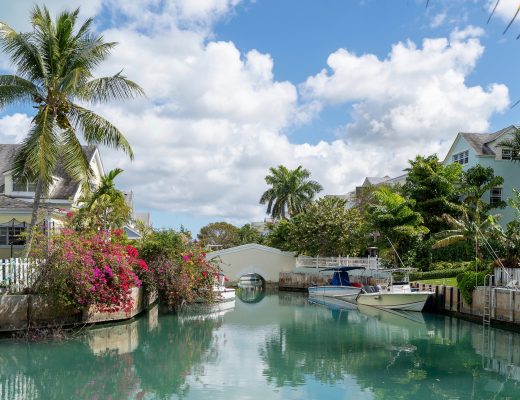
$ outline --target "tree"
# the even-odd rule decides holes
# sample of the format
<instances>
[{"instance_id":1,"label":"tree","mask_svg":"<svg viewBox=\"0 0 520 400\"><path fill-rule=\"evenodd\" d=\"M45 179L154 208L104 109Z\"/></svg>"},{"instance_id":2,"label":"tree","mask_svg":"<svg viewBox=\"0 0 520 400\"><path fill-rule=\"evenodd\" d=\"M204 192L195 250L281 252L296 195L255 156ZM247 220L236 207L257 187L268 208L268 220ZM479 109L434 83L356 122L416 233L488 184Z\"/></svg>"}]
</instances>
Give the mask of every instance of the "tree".
<instances>
[{"instance_id":1,"label":"tree","mask_svg":"<svg viewBox=\"0 0 520 400\"><path fill-rule=\"evenodd\" d=\"M250 224L246 224L240 228L239 232L240 244L256 243L261 244L264 242L264 239L260 232L254 227Z\"/></svg>"},{"instance_id":2,"label":"tree","mask_svg":"<svg viewBox=\"0 0 520 400\"><path fill-rule=\"evenodd\" d=\"M419 212L424 220L424 225L429 229L432 234L448 228L442 215L446 214L454 216L460 215L462 209L459 199L459 187L462 171L461 165L457 163L452 163L447 166L440 162L435 154L428 157L417 156L414 160L409 161L411 166L407 169L408 173L405 184L403 186L403 193L406 197L415 201L415 210Z\"/></svg>"},{"instance_id":3,"label":"tree","mask_svg":"<svg viewBox=\"0 0 520 400\"><path fill-rule=\"evenodd\" d=\"M504 208L506 205L505 201L497 201L493 203L483 200L484 194L495 188L500 187L504 181L502 177L494 175L494 171L492 167L484 167L479 164L462 173L461 194L464 196L463 203L467 209L468 217L479 224L481 220L485 219L489 211L496 208Z\"/></svg>"},{"instance_id":4,"label":"tree","mask_svg":"<svg viewBox=\"0 0 520 400\"><path fill-rule=\"evenodd\" d=\"M276 168L270 168L270 174L265 177L266 183L271 186L261 197L260 204L267 204L267 213L277 219L290 217L304 211L311 202L316 194L323 190L322 186L317 182L309 179L311 174L308 170L300 166L293 170L289 170L285 166L281 165Z\"/></svg>"},{"instance_id":5,"label":"tree","mask_svg":"<svg viewBox=\"0 0 520 400\"><path fill-rule=\"evenodd\" d=\"M400 254L401 258L409 251L429 232L428 228L423 225L424 220L419 212L414 211L415 203L414 199L406 199L397 193L393 192L391 188L383 186L374 192L375 203L368 208L367 216L371 224L373 231L382 235L381 247L388 247L387 239L391 241L393 245ZM395 263L395 253L391 251L392 257Z\"/></svg>"},{"instance_id":6,"label":"tree","mask_svg":"<svg viewBox=\"0 0 520 400\"><path fill-rule=\"evenodd\" d=\"M437 240L431 248L436 249L445 247L461 241L469 241L475 243L475 256L476 260L482 260L483 256L481 249L483 241L489 239L495 235L499 234L501 230L499 226L496 222L496 216L489 215L482 221L479 219L475 221L466 209L459 219L447 215L443 216L452 227L451 229L441 232L436 235ZM479 214L477 209L477 215Z\"/></svg>"},{"instance_id":7,"label":"tree","mask_svg":"<svg viewBox=\"0 0 520 400\"><path fill-rule=\"evenodd\" d=\"M93 192L89 192L80 199L79 203L82 204L73 219L73 224L76 228L83 229L102 229L104 230L121 228L130 221L132 214L132 210L126 201L125 194L121 191L115 188L115 178L124 171L118 168L110 171L107 175L102 177L99 185Z\"/></svg>"},{"instance_id":8,"label":"tree","mask_svg":"<svg viewBox=\"0 0 520 400\"><path fill-rule=\"evenodd\" d=\"M240 244L240 235L239 237L240 230L235 226L226 222L214 222L216 223L211 223L201 228L200 232L197 236L202 245L206 247L229 248Z\"/></svg>"},{"instance_id":9,"label":"tree","mask_svg":"<svg viewBox=\"0 0 520 400\"><path fill-rule=\"evenodd\" d=\"M288 236L289 248L294 251L311 256L335 256L358 255L364 248L365 226L361 212L355 208L347 209L345 200L334 197L324 197L310 204L305 212L297 215L289 221L290 227Z\"/></svg>"},{"instance_id":10,"label":"tree","mask_svg":"<svg viewBox=\"0 0 520 400\"><path fill-rule=\"evenodd\" d=\"M41 200L48 192L58 160L71 178L77 181L88 182L92 176L90 165L77 136L81 134L86 143L90 145L101 144L121 149L133 159L131 147L121 132L107 120L88 109L84 105L132 98L143 94L143 89L120 73L108 77L94 78L93 72L108 56L117 43L103 41L102 37L93 35L91 28L93 19L87 19L81 26L77 26L79 10L62 12L53 21L47 8L36 6L31 13L32 32L18 33L5 23L0 22L0 47L8 55L16 71L16 75L0 75L0 108L12 104L30 104L37 110L32 122L30 130L15 158L14 175L16 180L36 183L35 195L26 252L30 251L32 240L32 230L35 226Z\"/></svg>"}]
</instances>

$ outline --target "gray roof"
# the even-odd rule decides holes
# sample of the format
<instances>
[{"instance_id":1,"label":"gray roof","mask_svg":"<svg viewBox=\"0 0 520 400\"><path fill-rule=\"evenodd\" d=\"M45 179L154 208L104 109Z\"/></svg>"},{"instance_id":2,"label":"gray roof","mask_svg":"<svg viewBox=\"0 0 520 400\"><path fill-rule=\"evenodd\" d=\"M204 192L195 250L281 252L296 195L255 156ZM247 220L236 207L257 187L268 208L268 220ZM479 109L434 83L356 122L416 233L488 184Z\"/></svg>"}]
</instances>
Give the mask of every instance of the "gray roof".
<instances>
[{"instance_id":1,"label":"gray roof","mask_svg":"<svg viewBox=\"0 0 520 400\"><path fill-rule=\"evenodd\" d=\"M390 179L390 177L389 176L385 176L383 177L366 177L365 181L363 184L367 183L371 185L377 185L382 183Z\"/></svg>"},{"instance_id":2,"label":"gray roof","mask_svg":"<svg viewBox=\"0 0 520 400\"><path fill-rule=\"evenodd\" d=\"M505 133L513 129L516 129L514 125L512 125L493 133L471 133L461 132L460 134L466 141L475 151L477 155L495 155L494 151L489 147L489 143L494 141Z\"/></svg>"},{"instance_id":3,"label":"gray roof","mask_svg":"<svg viewBox=\"0 0 520 400\"><path fill-rule=\"evenodd\" d=\"M49 195L49 199L60 199L65 200L74 196L79 187L80 183L73 180L65 171L62 164L59 161L56 170L54 174L59 180ZM20 145L14 144L0 144L0 175L12 169L15 157ZM82 146L84 152L88 160L91 160L96 150L96 146ZM2 193L3 191L3 183L2 185Z\"/></svg>"},{"instance_id":4,"label":"gray roof","mask_svg":"<svg viewBox=\"0 0 520 400\"><path fill-rule=\"evenodd\" d=\"M0 208L9 208L16 209L25 208L30 209L32 206L32 202L25 201L14 198L0 194Z\"/></svg>"}]
</instances>

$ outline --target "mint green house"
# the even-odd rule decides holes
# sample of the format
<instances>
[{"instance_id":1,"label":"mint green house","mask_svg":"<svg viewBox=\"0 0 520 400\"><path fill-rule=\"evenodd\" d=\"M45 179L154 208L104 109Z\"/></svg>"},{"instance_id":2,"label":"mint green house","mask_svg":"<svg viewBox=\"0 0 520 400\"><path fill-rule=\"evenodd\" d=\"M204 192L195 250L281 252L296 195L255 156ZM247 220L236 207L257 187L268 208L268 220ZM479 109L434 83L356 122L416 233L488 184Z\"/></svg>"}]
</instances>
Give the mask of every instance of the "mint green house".
<instances>
[{"instance_id":1,"label":"mint green house","mask_svg":"<svg viewBox=\"0 0 520 400\"><path fill-rule=\"evenodd\" d=\"M513 195L512 188L520 189L520 160L517 155L512 153L511 149L500 147L499 143L506 139L510 138L512 133L517 129L513 125L493 133L458 133L456 138L453 143L444 160L444 164L447 165L453 162L458 162L466 170L480 163L484 167L493 167L495 175L504 177L504 182L502 186L493 189L484 195L486 201L490 202L491 204L502 200L506 201ZM503 209L497 209L490 211L494 214L501 214L500 224L504 227L515 218L514 211L508 206Z\"/></svg>"}]
</instances>

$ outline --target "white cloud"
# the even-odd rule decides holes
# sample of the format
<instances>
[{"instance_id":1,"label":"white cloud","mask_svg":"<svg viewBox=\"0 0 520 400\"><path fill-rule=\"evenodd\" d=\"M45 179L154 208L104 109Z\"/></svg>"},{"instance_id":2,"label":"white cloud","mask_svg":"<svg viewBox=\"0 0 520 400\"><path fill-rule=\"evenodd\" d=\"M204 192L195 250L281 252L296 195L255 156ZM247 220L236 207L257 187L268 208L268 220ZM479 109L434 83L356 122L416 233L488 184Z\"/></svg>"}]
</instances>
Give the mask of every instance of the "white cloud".
<instances>
[{"instance_id":1,"label":"white cloud","mask_svg":"<svg viewBox=\"0 0 520 400\"><path fill-rule=\"evenodd\" d=\"M441 13L436 14L432 19L430 23L430 27L432 28L436 28L440 26L444 23L445 20L447 15L445 12L441 12Z\"/></svg>"},{"instance_id":2,"label":"white cloud","mask_svg":"<svg viewBox=\"0 0 520 400\"><path fill-rule=\"evenodd\" d=\"M99 74L112 74L124 67L124 73L144 87L148 97L127 103L98 106L96 110L120 127L134 148L135 160L132 164L120 153L103 150L103 159L107 170L117 166L126 170L118 182L123 188L134 190L138 208L189 214L210 219L225 219L238 223L263 217L264 208L257 202L265 188L264 178L269 167L283 164L293 168L301 164L325 187L325 193L342 193L360 183L366 175L398 174L415 154L441 151L459 130L486 130L491 115L504 109L508 103L507 87L495 84L487 88L466 85L465 80L484 50L478 38L479 32L472 28L454 32L450 38L426 39L421 48L410 42L396 44L387 58L382 60L371 54L358 56L344 49L334 52L327 60L330 70L324 69L301 85L301 96L293 82L275 80L272 56L253 49L242 54L232 42L212 40L211 23L231 13L238 0L179 0L168 2L156 0L104 0L105 6L117 8L117 12L107 18L118 22L104 31L105 38L121 43ZM316 144L293 144L285 133L296 124L305 124L330 104L352 104L352 122L337 129L341 137L331 142L322 141ZM19 141L19 136L11 135L12 141Z\"/></svg>"},{"instance_id":3,"label":"white cloud","mask_svg":"<svg viewBox=\"0 0 520 400\"><path fill-rule=\"evenodd\" d=\"M496 8L494 16L497 16L503 20L509 22L513 17L517 11L520 5L517 0L500 0ZM488 12L491 13L496 4L496 0L487 0L487 6Z\"/></svg>"},{"instance_id":4,"label":"white cloud","mask_svg":"<svg viewBox=\"0 0 520 400\"><path fill-rule=\"evenodd\" d=\"M330 70L325 69L316 75L308 78L301 88L307 98L333 104L352 102L352 113L353 121L339 130L347 142L353 145L358 144L380 149L379 160L385 163L393 159L394 155L401 154L401 164L416 153L444 152L447 144L459 130L483 132L489 127L489 119L495 113L504 111L509 104L508 89L505 85L493 84L486 88L479 86L468 86L465 80L467 75L472 72L484 49L477 37L483 33L480 28L469 27L463 30L454 30L449 39L425 39L421 49L411 42L395 44L387 58L381 60L372 54L356 55L342 48L330 55L327 62ZM383 156L388 151L392 152L390 157Z\"/></svg>"},{"instance_id":5,"label":"white cloud","mask_svg":"<svg viewBox=\"0 0 520 400\"><path fill-rule=\"evenodd\" d=\"M0 143L17 143L21 142L26 135L30 127L31 121L32 118L24 114L18 113L10 115L6 115L0 118Z\"/></svg>"}]
</instances>

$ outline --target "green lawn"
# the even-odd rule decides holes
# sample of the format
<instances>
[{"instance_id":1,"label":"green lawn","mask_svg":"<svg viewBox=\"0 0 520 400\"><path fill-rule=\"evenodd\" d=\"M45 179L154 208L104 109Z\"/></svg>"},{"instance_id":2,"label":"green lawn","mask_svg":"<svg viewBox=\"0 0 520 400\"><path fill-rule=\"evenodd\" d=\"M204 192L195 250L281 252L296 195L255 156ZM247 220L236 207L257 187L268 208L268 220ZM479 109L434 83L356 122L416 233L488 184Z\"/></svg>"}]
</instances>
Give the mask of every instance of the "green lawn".
<instances>
[{"instance_id":1,"label":"green lawn","mask_svg":"<svg viewBox=\"0 0 520 400\"><path fill-rule=\"evenodd\" d=\"M457 282L456 277L451 277L453 278L442 278L432 279L420 280L416 282L427 284L437 285L441 285L445 284L447 286L453 286L457 287Z\"/></svg>"}]
</instances>

